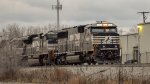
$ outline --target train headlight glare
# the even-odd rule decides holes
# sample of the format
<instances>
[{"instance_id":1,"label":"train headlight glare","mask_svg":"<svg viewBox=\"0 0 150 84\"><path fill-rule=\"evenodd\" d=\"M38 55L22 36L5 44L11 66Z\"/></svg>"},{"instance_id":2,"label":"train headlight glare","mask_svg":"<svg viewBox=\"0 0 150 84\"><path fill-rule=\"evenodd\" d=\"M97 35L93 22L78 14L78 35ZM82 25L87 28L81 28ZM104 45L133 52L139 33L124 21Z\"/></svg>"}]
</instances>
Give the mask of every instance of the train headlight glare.
<instances>
[{"instance_id":1,"label":"train headlight glare","mask_svg":"<svg viewBox=\"0 0 150 84\"><path fill-rule=\"evenodd\" d=\"M143 31L143 26L142 25L138 25L138 31L139 33Z\"/></svg>"},{"instance_id":2,"label":"train headlight glare","mask_svg":"<svg viewBox=\"0 0 150 84\"><path fill-rule=\"evenodd\" d=\"M115 48L117 48L117 45L115 45Z\"/></svg>"}]
</instances>

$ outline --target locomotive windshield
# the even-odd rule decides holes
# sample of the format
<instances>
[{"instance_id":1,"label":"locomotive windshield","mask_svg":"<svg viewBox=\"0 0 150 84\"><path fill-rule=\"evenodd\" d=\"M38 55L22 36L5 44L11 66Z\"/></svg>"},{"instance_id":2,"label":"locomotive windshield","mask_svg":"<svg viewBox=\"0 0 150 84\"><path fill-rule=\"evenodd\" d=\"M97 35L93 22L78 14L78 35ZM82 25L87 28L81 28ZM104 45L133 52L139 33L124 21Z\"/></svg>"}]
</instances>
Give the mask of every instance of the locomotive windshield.
<instances>
[{"instance_id":1,"label":"locomotive windshield","mask_svg":"<svg viewBox=\"0 0 150 84\"><path fill-rule=\"evenodd\" d=\"M106 30L97 28L92 28L91 32L92 30L92 33L102 33Z\"/></svg>"},{"instance_id":2,"label":"locomotive windshield","mask_svg":"<svg viewBox=\"0 0 150 84\"><path fill-rule=\"evenodd\" d=\"M94 33L117 33L117 29L115 28L91 28L91 32Z\"/></svg>"},{"instance_id":3,"label":"locomotive windshield","mask_svg":"<svg viewBox=\"0 0 150 84\"><path fill-rule=\"evenodd\" d=\"M49 44L57 43L57 34L47 34L48 45Z\"/></svg>"},{"instance_id":4,"label":"locomotive windshield","mask_svg":"<svg viewBox=\"0 0 150 84\"><path fill-rule=\"evenodd\" d=\"M111 28L113 29L106 29L106 32L111 33L117 33L117 32L116 28Z\"/></svg>"}]
</instances>

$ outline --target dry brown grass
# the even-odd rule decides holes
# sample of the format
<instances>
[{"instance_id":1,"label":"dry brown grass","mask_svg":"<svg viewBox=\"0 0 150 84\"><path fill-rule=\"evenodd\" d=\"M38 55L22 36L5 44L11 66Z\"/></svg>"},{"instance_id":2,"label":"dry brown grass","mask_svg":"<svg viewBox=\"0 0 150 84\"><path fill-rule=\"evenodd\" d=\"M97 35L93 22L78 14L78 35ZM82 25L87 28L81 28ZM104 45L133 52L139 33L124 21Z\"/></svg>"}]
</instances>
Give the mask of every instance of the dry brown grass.
<instances>
[{"instance_id":1,"label":"dry brown grass","mask_svg":"<svg viewBox=\"0 0 150 84\"><path fill-rule=\"evenodd\" d=\"M35 70L28 72L29 71L24 71L22 72L18 70L14 71L15 70L9 71L7 71L2 74L1 73L0 80L1 81L9 82L13 81L18 82L33 83L44 83L48 84L47 83L51 84L59 82L57 83L64 83L68 81L69 79L73 77L73 74L72 73L65 70L53 69L55 70L49 70L45 69L47 70Z\"/></svg>"},{"instance_id":2,"label":"dry brown grass","mask_svg":"<svg viewBox=\"0 0 150 84\"><path fill-rule=\"evenodd\" d=\"M16 70L7 71L0 76L0 81L7 82L13 82L30 83L47 84L119 84L119 82L120 82L121 83L120 84L124 83L122 84L150 84L149 78L142 80L140 79L142 78L135 79L137 78L127 78L125 75L126 79L122 74L123 77L120 78L124 78L120 81L119 81L117 77L114 79L112 79L108 77L104 77L100 75L96 77L91 77L83 76L79 74L73 74L72 72L62 69L55 68L53 69L43 69L28 71L21 71L16 69Z\"/></svg>"}]
</instances>

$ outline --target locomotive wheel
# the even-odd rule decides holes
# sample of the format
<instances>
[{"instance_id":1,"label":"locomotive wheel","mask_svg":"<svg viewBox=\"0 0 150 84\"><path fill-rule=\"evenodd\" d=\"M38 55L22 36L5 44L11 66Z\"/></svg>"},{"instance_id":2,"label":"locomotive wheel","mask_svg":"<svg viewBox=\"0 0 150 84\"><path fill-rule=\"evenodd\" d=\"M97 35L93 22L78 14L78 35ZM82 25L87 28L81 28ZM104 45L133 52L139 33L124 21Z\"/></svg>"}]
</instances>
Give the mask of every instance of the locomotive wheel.
<instances>
[{"instance_id":1,"label":"locomotive wheel","mask_svg":"<svg viewBox=\"0 0 150 84\"><path fill-rule=\"evenodd\" d=\"M19 65L25 66L29 66L28 60L28 56L24 56L26 57L20 58L20 62L21 64Z\"/></svg>"},{"instance_id":2,"label":"locomotive wheel","mask_svg":"<svg viewBox=\"0 0 150 84\"><path fill-rule=\"evenodd\" d=\"M44 65L43 58L44 60L43 56L39 56L39 62L42 67Z\"/></svg>"},{"instance_id":3,"label":"locomotive wheel","mask_svg":"<svg viewBox=\"0 0 150 84\"><path fill-rule=\"evenodd\" d=\"M67 62L62 60L61 58L57 59L56 60L56 64L58 65L62 65L67 64Z\"/></svg>"},{"instance_id":4,"label":"locomotive wheel","mask_svg":"<svg viewBox=\"0 0 150 84\"><path fill-rule=\"evenodd\" d=\"M58 65L62 64L60 63L60 59L58 57L55 61L56 66L57 65Z\"/></svg>"},{"instance_id":5,"label":"locomotive wheel","mask_svg":"<svg viewBox=\"0 0 150 84\"><path fill-rule=\"evenodd\" d=\"M96 60L95 62L93 58L92 60L92 64L95 65L96 65Z\"/></svg>"},{"instance_id":6,"label":"locomotive wheel","mask_svg":"<svg viewBox=\"0 0 150 84\"><path fill-rule=\"evenodd\" d=\"M67 64L66 60L64 56L63 55L60 59L61 65L66 65Z\"/></svg>"},{"instance_id":7,"label":"locomotive wheel","mask_svg":"<svg viewBox=\"0 0 150 84\"><path fill-rule=\"evenodd\" d=\"M87 65L91 65L92 61L91 57L90 56L86 56L88 57L85 57L85 62L89 64Z\"/></svg>"},{"instance_id":8,"label":"locomotive wheel","mask_svg":"<svg viewBox=\"0 0 150 84\"><path fill-rule=\"evenodd\" d=\"M92 61L91 60L87 60L88 65L91 65Z\"/></svg>"},{"instance_id":9,"label":"locomotive wheel","mask_svg":"<svg viewBox=\"0 0 150 84\"><path fill-rule=\"evenodd\" d=\"M44 65L43 60L44 59L39 59L39 62L41 66Z\"/></svg>"}]
</instances>

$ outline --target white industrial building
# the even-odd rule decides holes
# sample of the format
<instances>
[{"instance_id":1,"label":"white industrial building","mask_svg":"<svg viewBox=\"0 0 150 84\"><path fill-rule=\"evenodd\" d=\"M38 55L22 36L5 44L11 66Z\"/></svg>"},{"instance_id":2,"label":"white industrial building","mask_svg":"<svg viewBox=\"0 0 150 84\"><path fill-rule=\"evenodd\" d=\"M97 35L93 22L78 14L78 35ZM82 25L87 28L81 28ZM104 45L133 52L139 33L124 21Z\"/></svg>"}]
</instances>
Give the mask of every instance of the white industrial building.
<instances>
[{"instance_id":1,"label":"white industrial building","mask_svg":"<svg viewBox=\"0 0 150 84\"><path fill-rule=\"evenodd\" d=\"M120 36L120 40L122 55L122 63L126 62L128 60L132 60L133 59L138 60L138 57L134 57L136 56L136 53L135 53L138 49L138 34L136 33L134 34L122 35Z\"/></svg>"},{"instance_id":2,"label":"white industrial building","mask_svg":"<svg viewBox=\"0 0 150 84\"><path fill-rule=\"evenodd\" d=\"M150 63L150 23L140 23L142 24L138 24L138 33L125 35L121 35L120 38L121 47L122 55L122 63L123 63L129 60L138 60L139 63Z\"/></svg>"}]
</instances>

